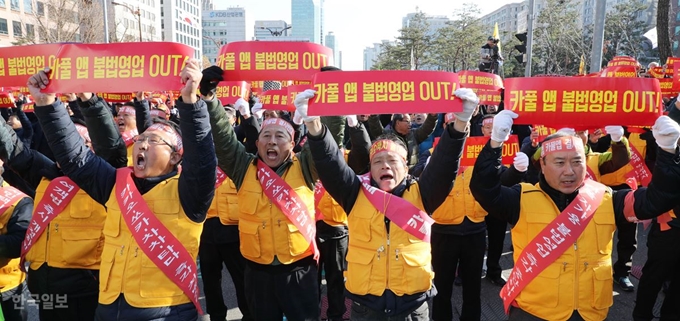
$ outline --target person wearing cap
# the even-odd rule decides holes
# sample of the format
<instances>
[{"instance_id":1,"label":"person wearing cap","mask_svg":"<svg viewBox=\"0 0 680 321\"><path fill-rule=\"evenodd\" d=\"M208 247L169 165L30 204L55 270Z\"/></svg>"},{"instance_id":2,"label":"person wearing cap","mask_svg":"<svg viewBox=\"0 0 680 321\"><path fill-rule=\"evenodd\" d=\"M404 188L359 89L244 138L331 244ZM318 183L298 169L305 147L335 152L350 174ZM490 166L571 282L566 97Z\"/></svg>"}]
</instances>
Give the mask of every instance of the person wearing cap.
<instances>
[{"instance_id":1,"label":"person wearing cap","mask_svg":"<svg viewBox=\"0 0 680 321\"><path fill-rule=\"evenodd\" d=\"M460 282L463 287L463 300L460 320L479 320L481 316L481 281L486 243L485 235L488 229L487 280L502 287L506 282L501 276L501 269L499 263L504 240L506 223L502 221L499 227L489 223L487 212L477 203L470 193L469 182L474 166L461 166L446 199L431 215L435 222L432 227L432 266L435 274L434 284L439 294L433 298L432 315L434 320L453 320L453 307L451 301L454 282ZM503 185L511 186L520 182L523 176L521 165L522 161L528 163L528 156L519 153L515 160L516 166L509 169L503 165L500 169ZM482 122L482 134L490 138L494 115L486 115ZM445 118L448 125L456 118L450 112Z\"/></svg>"},{"instance_id":2,"label":"person wearing cap","mask_svg":"<svg viewBox=\"0 0 680 321\"><path fill-rule=\"evenodd\" d=\"M492 36L489 36L486 44L481 47L481 52L480 57L481 61L478 67L480 71L490 72L495 62L504 60L498 47L499 39ZM499 72L495 69L495 73Z\"/></svg>"},{"instance_id":3,"label":"person wearing cap","mask_svg":"<svg viewBox=\"0 0 680 321\"><path fill-rule=\"evenodd\" d=\"M317 282L316 248L314 239L315 229L314 202L313 189L318 177L308 149L294 154L294 129L291 123L281 118L268 118L263 123L256 143L257 153L248 153L243 145L239 143L221 103L209 89L203 97L207 103L219 166L234 183L237 192L240 246L241 253L247 260L244 275L245 295L252 317L257 320L281 320L284 314L289 320L318 320L320 315ZM220 67L213 66L205 70L205 86L215 86L224 77ZM250 111L240 104L238 110L243 115L250 115Z\"/></svg>"},{"instance_id":4,"label":"person wearing cap","mask_svg":"<svg viewBox=\"0 0 680 321\"><path fill-rule=\"evenodd\" d=\"M586 150L582 138L563 131L549 136L542 144L540 181L537 185L520 184L509 187L502 187L497 170L500 165L502 145L509 137L515 113L505 110L495 116L491 140L484 146L477 159L470 183L471 192L480 205L491 214L511 224L515 266L501 294L510 320L604 320L613 301L613 285L611 256L615 219L620 216L631 222L659 216L675 206L680 195L680 170L677 143L680 136L680 126L667 116L658 117L653 127L654 136L659 147L657 161L652 180L648 188L615 191L586 177Z\"/></svg>"},{"instance_id":5,"label":"person wearing cap","mask_svg":"<svg viewBox=\"0 0 680 321\"><path fill-rule=\"evenodd\" d=\"M409 114L394 114L389 129L384 128L380 122L379 115L371 115L368 120L369 124L369 132L375 137L388 134L394 134L401 139L403 143L407 146L407 163L410 169L417 164L419 153L419 145L429 137L434 132L438 118L437 114L428 114L423 124L417 128L411 128L411 118Z\"/></svg>"},{"instance_id":6,"label":"person wearing cap","mask_svg":"<svg viewBox=\"0 0 680 321\"><path fill-rule=\"evenodd\" d=\"M205 103L195 95L202 76L198 60L189 59L179 75L183 85L177 107L181 115L180 128L165 120L158 119L134 140L133 167L116 169L85 147L74 126L67 120L65 111L59 107L54 95L41 92L49 82L48 74L44 71L30 77L27 85L36 102L35 113L38 117L63 172L98 203L106 206L107 214L103 229L105 238L101 257L99 293L95 319L101 321L122 319L147 320L197 320L199 307L196 260L203 223L214 194L216 160ZM91 99L92 94L83 93L81 100ZM181 160L183 164L181 172L177 169Z\"/></svg>"},{"instance_id":7,"label":"person wearing cap","mask_svg":"<svg viewBox=\"0 0 680 321\"><path fill-rule=\"evenodd\" d=\"M308 90L295 97L296 113L304 120L309 132L309 141L320 178L329 193L342 207L348 215L349 242L347 255L346 294L353 302L351 320L429 320L427 301L437 293L432 284L433 273L430 267L430 219L425 212L433 212L445 199L451 184L455 177L467 132L468 121L478 102L477 96L468 89L459 89L454 94L464 99L463 111L456 113L457 120L446 128L430 162L430 166L421 176L419 181L408 174L407 158L408 152L403 140L393 135L380 136L373 144L370 151L370 173L359 178L342 159L336 145L331 139L328 128L322 125L318 117L308 117L307 112L307 103L314 95L314 90ZM389 205L397 206L388 210Z\"/></svg>"},{"instance_id":8,"label":"person wearing cap","mask_svg":"<svg viewBox=\"0 0 680 321\"><path fill-rule=\"evenodd\" d=\"M99 272L104 241L103 228L107 211L83 190L71 190L72 198L67 201L54 201L55 192L61 183L74 187L74 183L68 181L55 162L21 142L6 128L0 128L0 138L4 152L8 153L7 165L36 190L36 206L27 238L22 247L22 258L29 263L28 274L28 290L39 298L38 307L40 320L93 320L98 302L99 280ZM85 116L85 121L72 117L76 129L86 147L93 150L115 167L124 167L127 163L126 150L107 105L101 98L93 95L90 99L76 100ZM99 144L93 144L85 122L91 119L104 123L94 135L119 137L117 139L105 140L99 139ZM48 204L54 211L54 218L48 222L42 221ZM37 236L33 234L35 225L42 225Z\"/></svg>"}]
</instances>

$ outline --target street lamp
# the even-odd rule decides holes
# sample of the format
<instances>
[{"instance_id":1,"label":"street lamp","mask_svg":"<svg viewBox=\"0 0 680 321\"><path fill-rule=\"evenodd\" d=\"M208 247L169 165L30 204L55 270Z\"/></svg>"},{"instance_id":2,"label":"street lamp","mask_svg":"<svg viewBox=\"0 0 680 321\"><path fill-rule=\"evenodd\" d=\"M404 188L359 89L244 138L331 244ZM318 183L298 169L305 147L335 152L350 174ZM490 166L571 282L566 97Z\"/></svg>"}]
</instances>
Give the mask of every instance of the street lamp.
<instances>
[{"instance_id":1,"label":"street lamp","mask_svg":"<svg viewBox=\"0 0 680 321\"><path fill-rule=\"evenodd\" d=\"M273 30L267 27L259 27L259 29L265 29L269 31L272 36L282 36L284 31L292 28L292 25L288 25L288 26L279 31Z\"/></svg>"},{"instance_id":2,"label":"street lamp","mask_svg":"<svg viewBox=\"0 0 680 321\"><path fill-rule=\"evenodd\" d=\"M142 42L142 31L141 16L141 12L138 6L137 10L133 10L131 7L126 4L113 1L112 0L112 4L115 5L122 6L129 10L132 14L137 15L138 24L139 30L139 41Z\"/></svg>"}]
</instances>

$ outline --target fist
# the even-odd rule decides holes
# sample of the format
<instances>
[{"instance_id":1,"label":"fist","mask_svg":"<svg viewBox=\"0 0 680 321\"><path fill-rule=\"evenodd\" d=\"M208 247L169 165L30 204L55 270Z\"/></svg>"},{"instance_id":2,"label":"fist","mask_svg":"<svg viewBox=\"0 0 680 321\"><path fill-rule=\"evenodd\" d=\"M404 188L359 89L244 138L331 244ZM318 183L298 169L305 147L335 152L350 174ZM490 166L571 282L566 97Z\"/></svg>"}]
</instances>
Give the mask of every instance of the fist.
<instances>
[{"instance_id":1,"label":"fist","mask_svg":"<svg viewBox=\"0 0 680 321\"><path fill-rule=\"evenodd\" d=\"M509 110L503 110L497 114L494 118L493 123L493 128L492 130L491 139L497 142L504 142L508 140L510 135L511 130L513 123L513 119L515 119L519 116L517 114Z\"/></svg>"},{"instance_id":2,"label":"fist","mask_svg":"<svg viewBox=\"0 0 680 321\"><path fill-rule=\"evenodd\" d=\"M181 94L184 102L193 104L197 102L198 98L197 99L196 93L202 78L202 72L199 61L195 59L191 59L187 61L185 66L180 73L180 77L181 83L185 85L181 90Z\"/></svg>"},{"instance_id":3,"label":"fist","mask_svg":"<svg viewBox=\"0 0 680 321\"><path fill-rule=\"evenodd\" d=\"M518 152L514 158L513 163L513 167L520 172L526 172L528 168L529 162L528 156L524 153L522 152Z\"/></svg>"},{"instance_id":4,"label":"fist","mask_svg":"<svg viewBox=\"0 0 680 321\"><path fill-rule=\"evenodd\" d=\"M622 126L606 126L605 129L606 133L609 134L613 142L620 142L624 134L624 130Z\"/></svg>"},{"instance_id":5,"label":"fist","mask_svg":"<svg viewBox=\"0 0 680 321\"><path fill-rule=\"evenodd\" d=\"M50 105L55 102L56 96L54 93L44 93L40 91L45 89L49 83L49 75L52 71L48 68L45 68L29 78L27 82L27 87L29 91L35 102L35 107L41 106L45 106Z\"/></svg>"}]
</instances>

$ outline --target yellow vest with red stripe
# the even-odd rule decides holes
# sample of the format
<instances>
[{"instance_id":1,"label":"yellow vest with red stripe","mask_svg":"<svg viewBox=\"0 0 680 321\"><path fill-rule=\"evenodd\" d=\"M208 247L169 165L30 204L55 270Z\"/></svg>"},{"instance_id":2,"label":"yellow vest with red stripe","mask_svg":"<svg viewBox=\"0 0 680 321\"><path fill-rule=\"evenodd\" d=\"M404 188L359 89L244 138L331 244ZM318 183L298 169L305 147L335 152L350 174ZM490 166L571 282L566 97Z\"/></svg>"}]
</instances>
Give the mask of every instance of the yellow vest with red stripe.
<instances>
[{"instance_id":1,"label":"yellow vest with red stripe","mask_svg":"<svg viewBox=\"0 0 680 321\"><path fill-rule=\"evenodd\" d=\"M26 255L26 261L30 262L30 269L37 270L44 263L51 267L58 268L66 268L98 270L100 266L101 256L104 244L104 238L103 229L107 214L105 207L96 202L81 188L74 196L70 203L51 222ZM44 194L51 180L43 178L36 190L36 201L50 196Z\"/></svg>"},{"instance_id":2,"label":"yellow vest with red stripe","mask_svg":"<svg viewBox=\"0 0 680 321\"><path fill-rule=\"evenodd\" d=\"M313 249L298 229L272 201L264 193L257 176L257 165L251 164L248 169L238 193L240 250L243 256L247 259L256 263L267 265L273 263L275 256L281 264L290 264L313 254ZM294 155L293 162L285 173L282 178L302 200L308 209L310 223L314 221L314 206L313 191L309 188L303 175L299 160Z\"/></svg>"},{"instance_id":3,"label":"yellow vest with red stripe","mask_svg":"<svg viewBox=\"0 0 680 321\"><path fill-rule=\"evenodd\" d=\"M390 221L389 235L385 226L385 216L374 207L362 189L359 193L354 206L348 217L349 242L347 256L346 289L356 295L370 295L381 296L387 288L398 296L420 293L431 289L434 274L431 268L431 251L430 244L422 241L403 230ZM402 198L424 211L418 184L416 183L403 193Z\"/></svg>"},{"instance_id":4,"label":"yellow vest with red stripe","mask_svg":"<svg viewBox=\"0 0 680 321\"><path fill-rule=\"evenodd\" d=\"M3 293L15 288L21 284L26 278L26 274L20 270L20 258L3 258L0 261L0 293ZM21 198L16 202L8 207L6 211L0 217L0 235L6 235L8 227L7 225L13 214L16 206L23 198ZM2 187L6 187L10 185L3 181L2 183Z\"/></svg>"},{"instance_id":5,"label":"yellow vest with red stripe","mask_svg":"<svg viewBox=\"0 0 680 321\"><path fill-rule=\"evenodd\" d=\"M232 180L227 177L219 187L215 191L215 196L207 213L206 219L209 219L215 217L219 217L221 224L226 225L237 225L239 213L238 208L238 199L236 186Z\"/></svg>"},{"instance_id":6,"label":"yellow vest with red stripe","mask_svg":"<svg viewBox=\"0 0 680 321\"><path fill-rule=\"evenodd\" d=\"M127 166L134 166L133 154L134 144L135 143L131 143L128 147L127 145L127 157L128 161Z\"/></svg>"},{"instance_id":7,"label":"yellow vest with red stripe","mask_svg":"<svg viewBox=\"0 0 680 321\"><path fill-rule=\"evenodd\" d=\"M321 212L324 222L331 226L347 226L347 215L341 205L333 199L326 191L321 197L320 202L319 200L318 208ZM348 159L349 151L344 151L344 156L346 163Z\"/></svg>"},{"instance_id":8,"label":"yellow vest with red stripe","mask_svg":"<svg viewBox=\"0 0 680 321\"><path fill-rule=\"evenodd\" d=\"M567 320L576 309L585 320L604 320L613 301L612 288L613 281L611 261L613 234L616 230L611 192L607 191L594 216L576 242L527 285L516 298L516 302L520 308L539 318L558 321ZM517 262L519 256L530 241L561 213L549 196L540 189L539 185L521 184L522 188L519 222L512 228L515 267L522 267Z\"/></svg>"},{"instance_id":9,"label":"yellow vest with red stripe","mask_svg":"<svg viewBox=\"0 0 680 321\"><path fill-rule=\"evenodd\" d=\"M454 185L446 199L433 214L432 217L437 224L454 225L461 224L466 216L471 221L477 223L483 222L487 213L475 200L470 191L469 186L470 177L472 176L473 166L469 166L464 169L462 174L458 175L454 182Z\"/></svg>"},{"instance_id":10,"label":"yellow vest with red stripe","mask_svg":"<svg viewBox=\"0 0 680 321\"><path fill-rule=\"evenodd\" d=\"M153 263L138 245L122 217L114 188L106 204L108 214L104 227L105 241L100 271L99 304L112 304L122 293L127 303L134 307L141 308L164 307L177 305L191 302L188 296ZM178 188L178 175L161 182L142 196L149 208L161 222L185 247L193 259L197 258L200 236L204 224L191 221L186 215L179 201Z\"/></svg>"},{"instance_id":11,"label":"yellow vest with red stripe","mask_svg":"<svg viewBox=\"0 0 680 321\"><path fill-rule=\"evenodd\" d=\"M600 182L605 185L610 186L616 186L626 184L627 176L631 171L634 171L634 167L629 163L612 173L602 175ZM642 159L644 162L644 155L646 155L646 141L639 139L639 134L635 133L630 134L629 144L633 144L637 150L641 153ZM611 148L607 151L611 152Z\"/></svg>"},{"instance_id":12,"label":"yellow vest with red stripe","mask_svg":"<svg viewBox=\"0 0 680 321\"><path fill-rule=\"evenodd\" d=\"M599 182L601 177L599 169L599 159L600 153L591 153L593 152L586 154L586 165L592 172L594 177L593 178L594 180Z\"/></svg>"}]
</instances>

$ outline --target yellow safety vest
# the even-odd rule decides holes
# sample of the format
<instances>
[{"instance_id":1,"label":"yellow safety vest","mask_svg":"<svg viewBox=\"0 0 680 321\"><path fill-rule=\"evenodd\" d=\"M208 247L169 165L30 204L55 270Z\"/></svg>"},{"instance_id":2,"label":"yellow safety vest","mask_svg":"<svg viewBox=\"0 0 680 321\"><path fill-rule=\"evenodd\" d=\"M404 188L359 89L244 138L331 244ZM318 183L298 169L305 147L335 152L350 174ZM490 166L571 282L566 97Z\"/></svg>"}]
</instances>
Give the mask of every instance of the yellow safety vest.
<instances>
[{"instance_id":1,"label":"yellow safety vest","mask_svg":"<svg viewBox=\"0 0 680 321\"><path fill-rule=\"evenodd\" d=\"M348 217L349 240L347 258L348 265L345 285L347 290L356 295L368 295L381 296L385 290L390 290L398 296L409 295L424 292L431 288L434 274L431 268L431 249L430 244L422 241L406 232L390 221L389 235L385 226L385 216L374 207L366 197L362 189L358 195L356 202ZM424 211L418 184L414 183L404 194L402 198Z\"/></svg>"},{"instance_id":2,"label":"yellow safety vest","mask_svg":"<svg viewBox=\"0 0 680 321\"><path fill-rule=\"evenodd\" d=\"M433 214L432 217L437 224L454 225L461 224L466 216L471 221L477 223L483 222L487 213L473 197L469 188L469 181L472 175L473 166L469 166L464 169L462 174L458 175L454 182L454 185L446 199Z\"/></svg>"},{"instance_id":3,"label":"yellow safety vest","mask_svg":"<svg viewBox=\"0 0 680 321\"><path fill-rule=\"evenodd\" d=\"M4 258L0 263L0 293L3 293L13 289L20 285L26 278L26 274L20 270L20 258ZM22 198L7 208L7 210L0 217L0 235L6 235L8 227L7 225L13 214L16 206L23 198ZM2 181L2 187L9 186L6 182Z\"/></svg>"},{"instance_id":4,"label":"yellow safety vest","mask_svg":"<svg viewBox=\"0 0 680 321\"><path fill-rule=\"evenodd\" d=\"M602 175L600 182L605 185L610 186L616 186L626 184L627 176L631 171L634 171L634 167L629 163L612 173ZM646 155L646 141L639 139L639 134L635 133L631 133L628 142L634 146L641 154L643 162L644 160L644 155ZM611 152L611 146L609 150Z\"/></svg>"},{"instance_id":5,"label":"yellow safety vest","mask_svg":"<svg viewBox=\"0 0 680 321\"><path fill-rule=\"evenodd\" d=\"M341 205L333 199L327 191L322 195L317 207L321 212L324 222L329 225L338 227L343 226L347 226L347 215ZM345 150L343 154L344 156L345 162L347 162L350 151Z\"/></svg>"},{"instance_id":6,"label":"yellow safety vest","mask_svg":"<svg viewBox=\"0 0 680 321\"><path fill-rule=\"evenodd\" d=\"M604 320L613 301L613 282L611 257L613 237L616 226L611 192L607 191L594 216L574 245L570 245L568 249L527 285L516 298L516 302L520 308L542 319L560 321L568 319L576 309L585 320ZM539 186L522 183L520 218L512 230L513 254L515 263L529 242L561 213L549 196L541 190Z\"/></svg>"},{"instance_id":7,"label":"yellow safety vest","mask_svg":"<svg viewBox=\"0 0 680 321\"><path fill-rule=\"evenodd\" d=\"M290 264L313 254L313 249L298 229L264 193L257 177L257 168L256 164L251 164L248 169L238 193L240 250L245 258L256 263L267 265L273 263L275 257L283 264ZM306 183L299 160L294 155L293 163L282 177L302 200L308 209L310 222L314 221L314 207L313 192Z\"/></svg>"},{"instance_id":8,"label":"yellow safety vest","mask_svg":"<svg viewBox=\"0 0 680 321\"><path fill-rule=\"evenodd\" d=\"M215 217L219 217L220 221L223 225L237 225L239 213L238 208L238 199L236 186L232 180L227 177L219 187L215 191L215 196L207 213L207 219Z\"/></svg>"},{"instance_id":9,"label":"yellow safety vest","mask_svg":"<svg viewBox=\"0 0 680 321\"><path fill-rule=\"evenodd\" d=\"M139 308L165 307L178 305L191 302L188 296L155 265L138 245L122 217L114 187L110 197L106 204L108 214L104 227L105 241L100 272L99 304L112 304L122 294L131 306ZM178 188L178 174L158 184L143 196L150 209L163 224L185 247L193 259L197 258L200 236L204 224L191 221L185 213L179 201Z\"/></svg>"},{"instance_id":10,"label":"yellow safety vest","mask_svg":"<svg viewBox=\"0 0 680 321\"><path fill-rule=\"evenodd\" d=\"M105 207L96 202L84 191L80 189L63 211L54 218L26 255L26 261L30 262L30 268L37 271L44 262L50 267L59 268L65 268L98 270L100 266L101 256L104 244L104 238L103 229L107 214ZM41 201L51 180L43 178L36 190L36 199Z\"/></svg>"}]
</instances>

